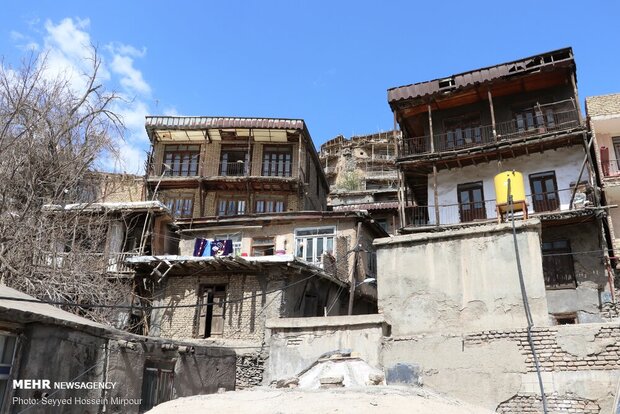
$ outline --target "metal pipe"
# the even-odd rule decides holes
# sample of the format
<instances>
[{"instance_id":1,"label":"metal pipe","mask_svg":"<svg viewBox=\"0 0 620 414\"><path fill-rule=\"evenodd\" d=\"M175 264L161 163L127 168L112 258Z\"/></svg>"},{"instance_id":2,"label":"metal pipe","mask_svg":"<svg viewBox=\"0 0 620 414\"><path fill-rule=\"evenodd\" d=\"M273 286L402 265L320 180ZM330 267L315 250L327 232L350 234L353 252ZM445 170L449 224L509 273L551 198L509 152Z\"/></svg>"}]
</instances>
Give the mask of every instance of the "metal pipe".
<instances>
[{"instance_id":1,"label":"metal pipe","mask_svg":"<svg viewBox=\"0 0 620 414\"><path fill-rule=\"evenodd\" d=\"M516 232L514 212L514 201L511 192L511 181L508 177L507 184L507 191L511 217L513 240L515 251L518 275L522 297L527 323L527 336L535 365L540 389L544 414L548 414L547 402L544 389L539 362L532 336L533 321L530 308L521 265Z\"/></svg>"}]
</instances>

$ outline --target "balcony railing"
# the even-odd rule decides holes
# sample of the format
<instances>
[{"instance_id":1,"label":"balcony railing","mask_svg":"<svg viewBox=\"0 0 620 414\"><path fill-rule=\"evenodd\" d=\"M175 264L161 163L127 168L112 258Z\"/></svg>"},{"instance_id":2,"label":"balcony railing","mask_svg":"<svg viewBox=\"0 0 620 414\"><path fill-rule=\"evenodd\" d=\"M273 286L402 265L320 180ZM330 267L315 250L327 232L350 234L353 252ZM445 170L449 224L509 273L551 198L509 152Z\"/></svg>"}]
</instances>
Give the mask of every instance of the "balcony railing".
<instances>
[{"instance_id":1,"label":"balcony railing","mask_svg":"<svg viewBox=\"0 0 620 414\"><path fill-rule=\"evenodd\" d=\"M434 205L406 207L407 217L407 223L413 227L421 227L481 222L497 220L496 199L477 202L438 205L437 210ZM529 215L557 211L570 211L569 205L573 192L573 188L544 193L538 193L533 196L527 194L526 199ZM572 210L580 209L592 202L591 198L582 193L578 192L573 202ZM521 214L518 210L515 214Z\"/></svg>"},{"instance_id":2,"label":"balcony railing","mask_svg":"<svg viewBox=\"0 0 620 414\"><path fill-rule=\"evenodd\" d=\"M133 273L132 269L126 265L126 260L130 257L139 255L138 253L126 252L112 254L108 257L103 253L69 252L44 252L38 259L37 264L46 268L70 271L70 270L79 271L86 269L92 272L123 273Z\"/></svg>"},{"instance_id":3,"label":"balcony railing","mask_svg":"<svg viewBox=\"0 0 620 414\"><path fill-rule=\"evenodd\" d=\"M228 163L220 163L219 172L220 170L220 176L245 176L249 174L250 165L243 162L230 162Z\"/></svg>"},{"instance_id":4,"label":"balcony railing","mask_svg":"<svg viewBox=\"0 0 620 414\"><path fill-rule=\"evenodd\" d=\"M579 115L577 109L565 110L560 110L557 104L545 105L542 110L530 113L528 117L523 117L504 122L497 123L495 129L496 133L494 136L492 125L478 126L456 129L445 133L433 134L433 147L430 136L409 137L403 139L401 146L401 153L405 156L437 152L451 151L480 146L497 142L502 142L559 131L571 129L579 126Z\"/></svg>"}]
</instances>

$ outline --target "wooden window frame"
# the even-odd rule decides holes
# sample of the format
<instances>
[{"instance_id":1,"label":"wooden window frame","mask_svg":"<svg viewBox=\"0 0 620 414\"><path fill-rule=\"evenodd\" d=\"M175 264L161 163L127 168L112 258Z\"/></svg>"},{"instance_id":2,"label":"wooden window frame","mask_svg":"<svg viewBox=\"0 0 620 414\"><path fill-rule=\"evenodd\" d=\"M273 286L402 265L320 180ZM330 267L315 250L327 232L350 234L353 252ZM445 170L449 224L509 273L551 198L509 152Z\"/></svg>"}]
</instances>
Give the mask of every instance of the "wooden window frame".
<instances>
[{"instance_id":1,"label":"wooden window frame","mask_svg":"<svg viewBox=\"0 0 620 414\"><path fill-rule=\"evenodd\" d=\"M457 196L459 207L459 218L461 223L471 222L477 220L487 220L486 203L484 193L483 181L478 181L476 182L465 183L457 185ZM462 192L469 192L469 199L471 200L472 191L476 190L480 190L482 200L480 202L474 201L470 201L465 204L462 200ZM479 203L483 206L479 209L474 206ZM469 205L469 209L464 208L465 205Z\"/></svg>"},{"instance_id":2,"label":"wooden window frame","mask_svg":"<svg viewBox=\"0 0 620 414\"><path fill-rule=\"evenodd\" d=\"M573 289L577 287L577 284L571 247L569 239L558 239L550 241L543 241L541 247L544 280L546 289L550 290L559 289ZM558 272L563 270L567 273L563 276L558 276ZM566 247L556 246L553 244L565 243Z\"/></svg>"},{"instance_id":3,"label":"wooden window frame","mask_svg":"<svg viewBox=\"0 0 620 414\"><path fill-rule=\"evenodd\" d=\"M259 237L257 238L253 238L252 241L251 256L260 256L275 255L275 237ZM269 248L271 248L271 254L264 254L269 251ZM258 250L263 250L258 255L256 254Z\"/></svg>"},{"instance_id":4,"label":"wooden window frame","mask_svg":"<svg viewBox=\"0 0 620 414\"><path fill-rule=\"evenodd\" d=\"M262 176L292 177L293 165L293 146L289 144L283 145L263 145Z\"/></svg>"},{"instance_id":5,"label":"wooden window frame","mask_svg":"<svg viewBox=\"0 0 620 414\"><path fill-rule=\"evenodd\" d=\"M198 338L220 338L224 336L225 321L226 315L226 301L229 289L227 284L200 284L197 290L198 292L196 320L197 326L196 332ZM217 323L214 325L214 320Z\"/></svg>"},{"instance_id":6,"label":"wooden window frame","mask_svg":"<svg viewBox=\"0 0 620 414\"><path fill-rule=\"evenodd\" d=\"M541 212L556 211L560 209L561 205L559 197L557 181L555 171L546 171L535 173L529 175L530 186L532 202L532 207L535 212ZM540 193L536 192L534 183L538 181L542 181L545 188L544 183L550 176L552 179L554 190L552 191L544 191ZM536 196L543 195L545 199L541 201L536 201ZM548 195L552 193L555 195L555 200L548 200Z\"/></svg>"},{"instance_id":7,"label":"wooden window frame","mask_svg":"<svg viewBox=\"0 0 620 414\"><path fill-rule=\"evenodd\" d=\"M230 197L222 196L223 197L218 197L216 205L216 216L224 217L228 217L238 215L244 215L248 213L248 201L246 198L242 198L231 196ZM222 215L221 203L225 202L226 206ZM243 203L243 209L239 208L240 204L238 203ZM231 207L231 203L234 203L234 211Z\"/></svg>"},{"instance_id":8,"label":"wooden window frame","mask_svg":"<svg viewBox=\"0 0 620 414\"><path fill-rule=\"evenodd\" d=\"M219 161L220 162L218 170L220 176L246 176L250 175L251 169L251 145L249 148L247 144L245 145L221 145ZM231 153L243 154L243 162L239 162L240 160L229 161L228 158Z\"/></svg>"},{"instance_id":9,"label":"wooden window frame","mask_svg":"<svg viewBox=\"0 0 620 414\"><path fill-rule=\"evenodd\" d=\"M174 368L177 360L156 360L146 359L143 370L140 412L146 411L157 405L172 399L174 387ZM154 379L154 390L148 385Z\"/></svg>"},{"instance_id":10,"label":"wooden window frame","mask_svg":"<svg viewBox=\"0 0 620 414\"><path fill-rule=\"evenodd\" d=\"M254 201L254 212L259 214L266 213L280 213L286 211L286 198L259 198ZM271 208L267 207L271 204ZM282 206L278 209L278 205Z\"/></svg>"},{"instance_id":11,"label":"wooden window frame","mask_svg":"<svg viewBox=\"0 0 620 414\"><path fill-rule=\"evenodd\" d=\"M481 118L479 113L471 113L456 117L448 118L443 121L444 135L445 135L442 150L446 149L459 148L470 146L480 145L483 141L482 132Z\"/></svg>"},{"instance_id":12,"label":"wooden window frame","mask_svg":"<svg viewBox=\"0 0 620 414\"><path fill-rule=\"evenodd\" d=\"M177 218L192 218L193 216L195 194L172 194L165 197L165 204L170 210L172 215ZM186 205L189 201L189 206L185 205L180 207L181 214L176 214L177 209L178 210L177 206L179 202L184 202Z\"/></svg>"},{"instance_id":13,"label":"wooden window frame","mask_svg":"<svg viewBox=\"0 0 620 414\"><path fill-rule=\"evenodd\" d=\"M161 172L168 176L179 177L184 176L189 177L194 176L198 176L200 164L200 156L201 148L200 144L165 144L164 149L163 163L167 165L171 168L167 169L163 164ZM198 149L189 149L189 147L195 147Z\"/></svg>"}]
</instances>

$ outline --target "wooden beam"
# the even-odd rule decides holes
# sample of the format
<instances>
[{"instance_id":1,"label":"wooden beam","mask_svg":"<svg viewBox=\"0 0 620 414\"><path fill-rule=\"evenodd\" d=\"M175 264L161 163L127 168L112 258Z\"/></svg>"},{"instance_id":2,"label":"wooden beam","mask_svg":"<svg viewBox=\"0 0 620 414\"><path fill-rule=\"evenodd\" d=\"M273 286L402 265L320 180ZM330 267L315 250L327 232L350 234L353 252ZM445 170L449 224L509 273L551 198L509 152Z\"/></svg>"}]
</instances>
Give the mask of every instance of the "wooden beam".
<instances>
[{"instance_id":1,"label":"wooden beam","mask_svg":"<svg viewBox=\"0 0 620 414\"><path fill-rule=\"evenodd\" d=\"M433 163L433 185L434 201L434 205L435 215L436 225L439 226L440 224L440 214L438 202L437 176L437 168L435 163Z\"/></svg>"}]
</instances>

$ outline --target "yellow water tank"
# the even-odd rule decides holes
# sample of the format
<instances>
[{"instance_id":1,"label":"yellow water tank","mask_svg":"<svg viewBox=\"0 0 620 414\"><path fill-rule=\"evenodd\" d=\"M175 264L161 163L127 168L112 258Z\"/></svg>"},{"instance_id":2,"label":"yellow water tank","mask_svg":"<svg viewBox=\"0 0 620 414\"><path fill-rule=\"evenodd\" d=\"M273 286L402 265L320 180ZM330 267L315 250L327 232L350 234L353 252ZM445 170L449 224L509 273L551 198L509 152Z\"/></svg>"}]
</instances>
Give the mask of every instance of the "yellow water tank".
<instances>
[{"instance_id":1,"label":"yellow water tank","mask_svg":"<svg viewBox=\"0 0 620 414\"><path fill-rule=\"evenodd\" d=\"M523 210L526 206L526 200L523 176L520 172L514 171L505 171L496 175L494 179L496 198L496 203L500 212L505 212L509 210L508 203L508 183L510 180L510 191L513 197L514 209L516 211Z\"/></svg>"}]
</instances>

